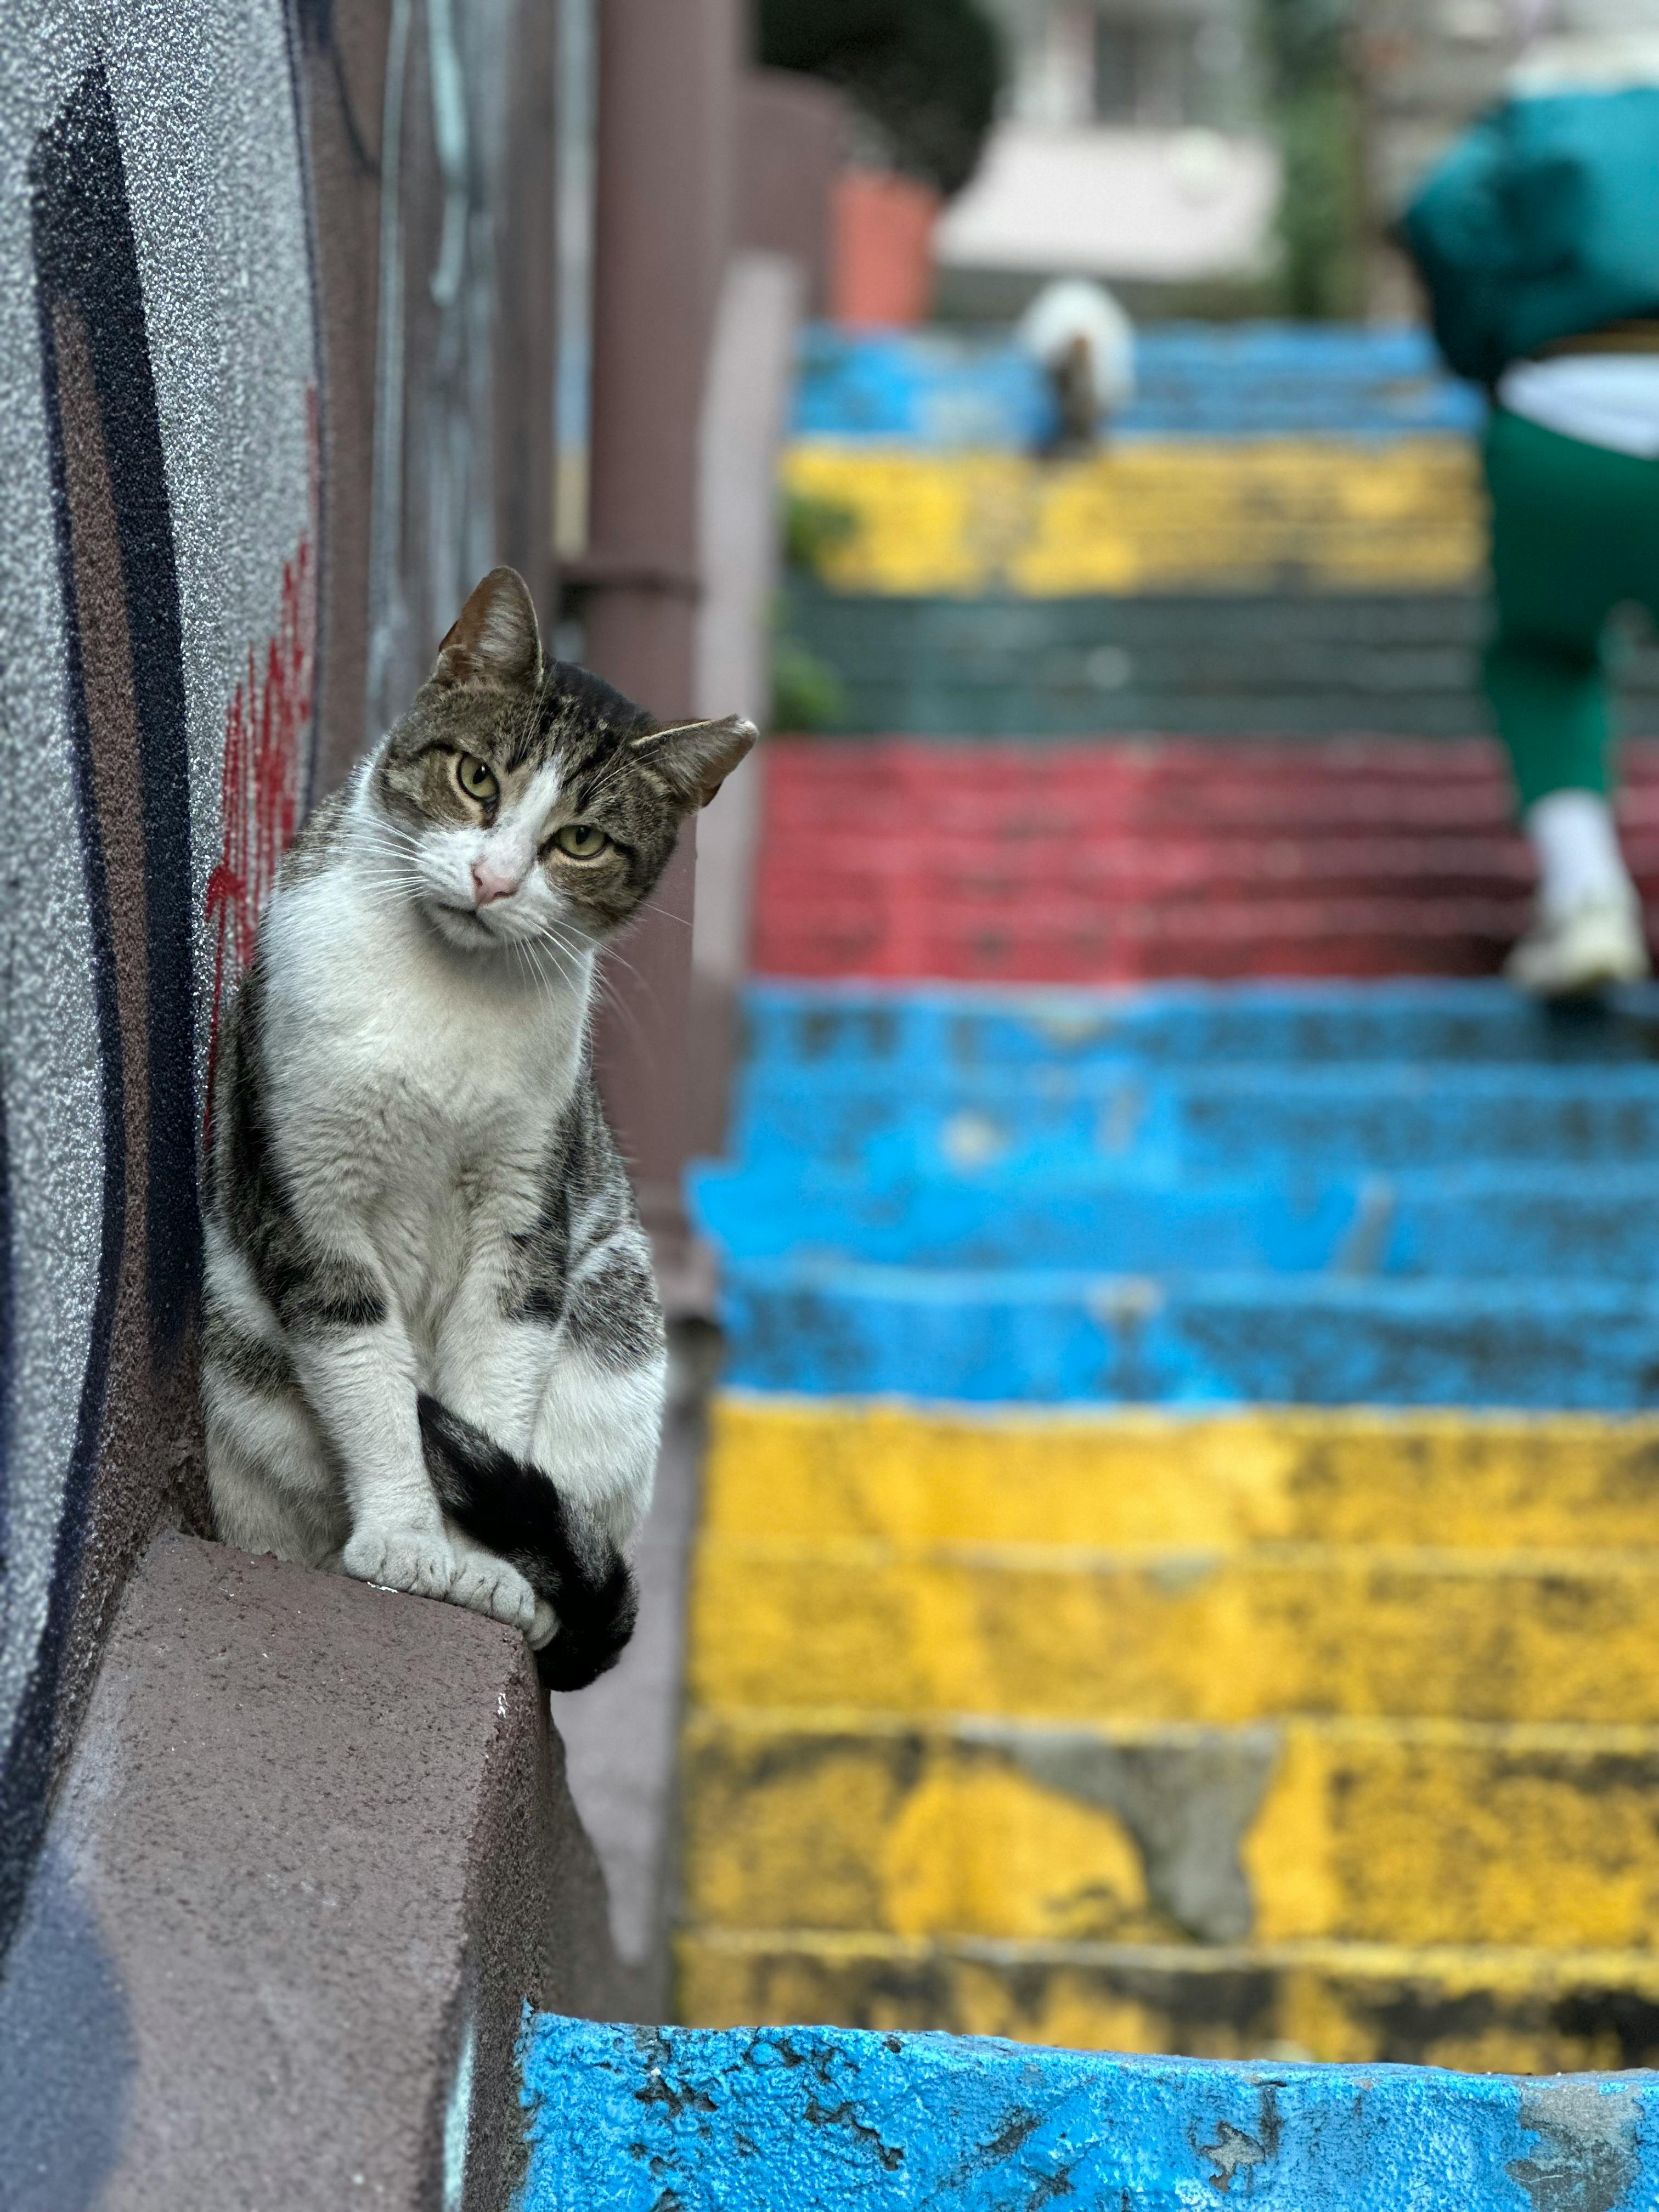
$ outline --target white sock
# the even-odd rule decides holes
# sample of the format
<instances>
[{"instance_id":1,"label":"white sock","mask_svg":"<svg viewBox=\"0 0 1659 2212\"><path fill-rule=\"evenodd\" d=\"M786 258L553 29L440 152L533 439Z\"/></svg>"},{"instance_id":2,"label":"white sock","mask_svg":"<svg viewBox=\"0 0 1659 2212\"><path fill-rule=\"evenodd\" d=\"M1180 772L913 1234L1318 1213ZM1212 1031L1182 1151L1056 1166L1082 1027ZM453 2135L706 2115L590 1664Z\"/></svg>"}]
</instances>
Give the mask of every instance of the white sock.
<instances>
[{"instance_id":1,"label":"white sock","mask_svg":"<svg viewBox=\"0 0 1659 2212\"><path fill-rule=\"evenodd\" d=\"M1540 865L1540 903L1548 912L1563 913L1592 901L1626 901L1634 897L1633 888L1620 853L1611 807L1605 797L1586 790L1564 789L1548 794L1525 811L1524 826Z\"/></svg>"}]
</instances>

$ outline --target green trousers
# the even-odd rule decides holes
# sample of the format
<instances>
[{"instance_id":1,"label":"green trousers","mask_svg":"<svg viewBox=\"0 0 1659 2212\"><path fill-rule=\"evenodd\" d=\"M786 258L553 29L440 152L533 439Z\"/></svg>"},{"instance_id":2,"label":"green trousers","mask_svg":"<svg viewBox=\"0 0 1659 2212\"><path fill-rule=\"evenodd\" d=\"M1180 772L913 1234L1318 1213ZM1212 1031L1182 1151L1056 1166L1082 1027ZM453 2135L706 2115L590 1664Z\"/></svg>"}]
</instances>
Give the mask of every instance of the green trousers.
<instances>
[{"instance_id":1,"label":"green trousers","mask_svg":"<svg viewBox=\"0 0 1659 2212\"><path fill-rule=\"evenodd\" d=\"M1607 617L1620 603L1638 602L1659 619L1659 459L1639 459L1559 434L1496 408L1485 436L1485 465L1491 500L1496 622L1484 669L1486 692L1513 765L1518 802L1522 809L1553 791L1571 787L1605 793L1610 788Z\"/></svg>"}]
</instances>

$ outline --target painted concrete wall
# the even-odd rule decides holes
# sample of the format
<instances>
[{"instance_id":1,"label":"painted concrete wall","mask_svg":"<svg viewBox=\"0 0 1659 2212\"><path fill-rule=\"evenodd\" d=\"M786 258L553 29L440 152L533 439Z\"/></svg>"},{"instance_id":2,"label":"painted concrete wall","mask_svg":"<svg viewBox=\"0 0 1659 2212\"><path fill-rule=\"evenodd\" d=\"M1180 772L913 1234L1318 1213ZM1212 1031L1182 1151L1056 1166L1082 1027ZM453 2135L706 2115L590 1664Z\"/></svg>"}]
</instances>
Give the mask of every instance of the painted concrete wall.
<instances>
[{"instance_id":1,"label":"painted concrete wall","mask_svg":"<svg viewBox=\"0 0 1659 2212\"><path fill-rule=\"evenodd\" d=\"M504 556L547 589L551 284L529 280L550 266L550 10L521 0L374 0L337 25L330 0L218 0L184 11L149 0L17 0L0 66L0 1954L20 1911L49 1802L129 1568L160 1522L206 1529L193 1355L200 1138L219 1010L250 954L262 896L307 805L407 696L471 580Z\"/></svg>"}]
</instances>

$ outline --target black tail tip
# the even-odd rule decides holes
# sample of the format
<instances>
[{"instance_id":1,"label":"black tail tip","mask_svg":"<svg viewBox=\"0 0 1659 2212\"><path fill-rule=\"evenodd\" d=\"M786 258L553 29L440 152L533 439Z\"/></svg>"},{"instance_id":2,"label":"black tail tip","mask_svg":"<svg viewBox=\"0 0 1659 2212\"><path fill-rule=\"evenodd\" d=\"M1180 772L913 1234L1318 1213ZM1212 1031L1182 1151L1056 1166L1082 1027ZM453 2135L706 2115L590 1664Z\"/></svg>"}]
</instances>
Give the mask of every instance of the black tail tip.
<instances>
[{"instance_id":1,"label":"black tail tip","mask_svg":"<svg viewBox=\"0 0 1659 2212\"><path fill-rule=\"evenodd\" d=\"M626 1561L618 1559L599 1589L585 1595L577 1607L562 1606L559 1627L551 1640L535 1654L538 1678L549 1691L571 1692L585 1688L616 1665L632 1635L637 1618L639 1597L632 1572Z\"/></svg>"}]
</instances>

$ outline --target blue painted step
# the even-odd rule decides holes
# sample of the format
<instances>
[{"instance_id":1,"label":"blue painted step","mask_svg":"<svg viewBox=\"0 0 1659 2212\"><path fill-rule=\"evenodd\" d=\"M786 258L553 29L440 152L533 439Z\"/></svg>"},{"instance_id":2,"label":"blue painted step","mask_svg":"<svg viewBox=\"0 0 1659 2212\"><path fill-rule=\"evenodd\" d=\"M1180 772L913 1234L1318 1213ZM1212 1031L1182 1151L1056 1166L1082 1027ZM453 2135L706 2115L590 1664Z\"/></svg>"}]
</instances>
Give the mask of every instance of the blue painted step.
<instances>
[{"instance_id":1,"label":"blue painted step","mask_svg":"<svg viewBox=\"0 0 1659 2212\"><path fill-rule=\"evenodd\" d=\"M1184 2212L1216 2203L1247 2202L1266 2212L1639 2212L1659 2191L1659 2086L1652 2074L1517 2078L1383 2065L1231 2064L1044 2049L984 2039L795 2027L710 2031L618 2027L544 2014L528 2016L520 2050L531 2154L518 2212L717 2212L762 2206L799 2212L1023 2212L1046 2204L1080 2212Z\"/></svg>"},{"instance_id":2,"label":"blue painted step","mask_svg":"<svg viewBox=\"0 0 1659 2212\"><path fill-rule=\"evenodd\" d=\"M731 1382L763 1390L1023 1403L1109 1402L1466 1405L1629 1412L1659 1400L1659 1291L1594 1281L1355 1281L1335 1278L1213 1273L1164 1280L1064 1272L886 1268L799 1259L733 1261L723 1285Z\"/></svg>"},{"instance_id":3,"label":"blue painted step","mask_svg":"<svg viewBox=\"0 0 1659 2212\"><path fill-rule=\"evenodd\" d=\"M1060 1179L1041 1170L884 1182L780 1167L702 1169L692 1179L698 1224L732 1260L807 1257L933 1269L1040 1267L1152 1275L1210 1270L1468 1278L1528 1275L1644 1283L1659 1275L1659 1163L1651 1168L1605 1170L1540 1165L1376 1175L1259 1176L1227 1182L1157 1183L1105 1167L1092 1176Z\"/></svg>"},{"instance_id":4,"label":"blue painted step","mask_svg":"<svg viewBox=\"0 0 1659 2212\"><path fill-rule=\"evenodd\" d=\"M1637 1166L1659 1158L1659 1067L1502 1067L1389 1063L1158 1072L1103 1060L1079 1068L994 1069L968 1074L948 1065L907 1066L902 1075L828 1065L810 1075L754 1068L744 1085L734 1137L736 1156L756 1164L813 1160L840 1170L896 1180L1032 1163L1055 1177L1108 1163L1161 1177L1364 1169L1388 1171L1478 1162Z\"/></svg>"},{"instance_id":5,"label":"blue painted step","mask_svg":"<svg viewBox=\"0 0 1659 2212\"><path fill-rule=\"evenodd\" d=\"M1179 984L1133 990L755 982L744 995L750 1063L758 1068L873 1067L907 1081L910 1068L1082 1065L1131 1056L1155 1062L1270 1063L1453 1060L1595 1065L1659 1062L1659 986L1620 994L1608 1000L1540 1007L1499 981Z\"/></svg>"},{"instance_id":6,"label":"blue painted step","mask_svg":"<svg viewBox=\"0 0 1659 2212\"><path fill-rule=\"evenodd\" d=\"M1479 391L1447 376L1425 332L1417 328L1323 327L1259 323L1231 325L1181 324L1146 326L1136 333L1136 398L1114 422L1115 436L1207 437L1338 435L1380 437L1477 430L1486 411ZM796 436L948 447L1032 447L1052 426L1054 404L1042 374L1005 334L857 333L819 325L804 337L793 428Z\"/></svg>"}]
</instances>

